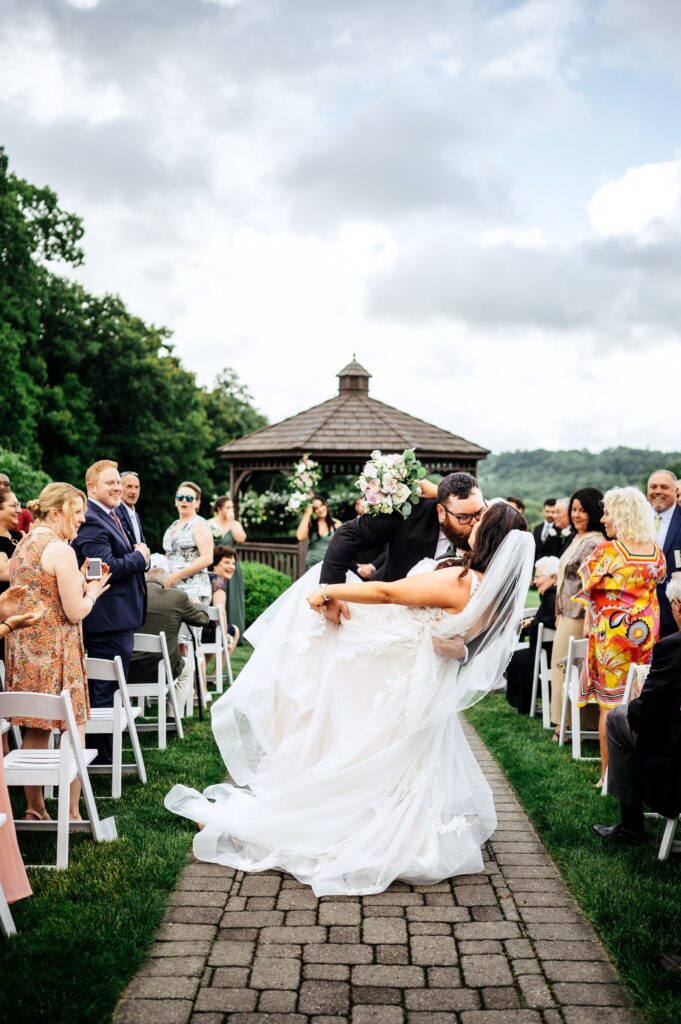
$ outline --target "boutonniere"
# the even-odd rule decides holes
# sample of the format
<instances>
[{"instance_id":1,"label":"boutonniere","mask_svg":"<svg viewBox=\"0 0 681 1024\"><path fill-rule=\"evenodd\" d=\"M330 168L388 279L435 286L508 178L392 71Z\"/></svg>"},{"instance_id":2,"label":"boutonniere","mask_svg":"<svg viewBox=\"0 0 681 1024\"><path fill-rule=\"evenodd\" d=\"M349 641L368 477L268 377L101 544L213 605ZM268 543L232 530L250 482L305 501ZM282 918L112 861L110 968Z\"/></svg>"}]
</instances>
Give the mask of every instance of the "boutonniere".
<instances>
[{"instance_id":1,"label":"boutonniere","mask_svg":"<svg viewBox=\"0 0 681 1024\"><path fill-rule=\"evenodd\" d=\"M571 529L570 527L566 527L561 530L561 536L564 538L568 537L571 533Z\"/></svg>"},{"instance_id":2,"label":"boutonniere","mask_svg":"<svg viewBox=\"0 0 681 1024\"><path fill-rule=\"evenodd\" d=\"M557 536L557 532L555 528L553 527L552 527L548 530L547 535L549 537L555 537Z\"/></svg>"}]
</instances>

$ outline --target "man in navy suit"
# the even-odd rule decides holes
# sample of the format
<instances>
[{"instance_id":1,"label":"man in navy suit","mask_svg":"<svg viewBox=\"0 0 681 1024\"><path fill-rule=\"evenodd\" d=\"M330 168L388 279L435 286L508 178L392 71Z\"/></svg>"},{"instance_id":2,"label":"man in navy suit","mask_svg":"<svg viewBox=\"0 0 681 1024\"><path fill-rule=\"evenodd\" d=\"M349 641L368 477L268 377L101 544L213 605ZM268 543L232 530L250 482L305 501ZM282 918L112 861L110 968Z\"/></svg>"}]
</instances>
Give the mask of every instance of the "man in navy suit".
<instances>
[{"instance_id":1,"label":"man in navy suit","mask_svg":"<svg viewBox=\"0 0 681 1024\"><path fill-rule=\"evenodd\" d=\"M134 633L139 630L144 620L146 608L146 588L144 574L150 560L150 552L145 543L132 543L117 512L121 499L121 481L116 462L101 460L89 468L86 474L88 498L85 520L73 544L80 565L88 558L100 558L108 565L111 576L110 587L102 596L83 624L85 646L89 657L111 660L119 654L127 678L132 653ZM94 680L89 682L91 707L112 707L116 684L110 681ZM98 763L111 763L112 739L107 734L90 737L99 751Z\"/></svg>"},{"instance_id":2,"label":"man in navy suit","mask_svg":"<svg viewBox=\"0 0 681 1024\"><path fill-rule=\"evenodd\" d=\"M666 585L670 580L673 573L681 570L681 509L676 502L676 476L669 470L659 470L650 475L647 489L648 499L653 509L657 533L656 538L657 543L664 553L667 565L667 574L665 582L658 586L657 591L661 613L660 637L670 636L677 630L670 604L666 594Z\"/></svg>"},{"instance_id":3,"label":"man in navy suit","mask_svg":"<svg viewBox=\"0 0 681 1024\"><path fill-rule=\"evenodd\" d=\"M116 510L133 545L139 543L146 543L143 528L136 507L140 495L141 487L138 474L134 471L121 471L122 501Z\"/></svg>"}]
</instances>

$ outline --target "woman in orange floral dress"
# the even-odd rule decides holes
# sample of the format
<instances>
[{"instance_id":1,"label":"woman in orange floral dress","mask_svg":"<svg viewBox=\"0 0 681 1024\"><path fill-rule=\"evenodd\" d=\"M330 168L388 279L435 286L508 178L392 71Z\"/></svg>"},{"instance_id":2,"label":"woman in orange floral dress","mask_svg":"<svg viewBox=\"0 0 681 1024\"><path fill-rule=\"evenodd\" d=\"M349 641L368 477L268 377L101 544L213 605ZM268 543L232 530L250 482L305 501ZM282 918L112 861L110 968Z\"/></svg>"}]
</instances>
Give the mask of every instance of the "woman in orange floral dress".
<instances>
[{"instance_id":1,"label":"woman in orange floral dress","mask_svg":"<svg viewBox=\"0 0 681 1024\"><path fill-rule=\"evenodd\" d=\"M37 500L28 504L36 520L29 534L20 542L10 563L10 583L28 588L21 608L45 607L45 613L35 627L10 636L6 642L7 690L57 695L65 688L69 689L77 725L84 745L85 724L89 715L89 706L81 622L90 612L98 596L107 589L108 573L100 579L87 582L79 570L75 553L67 542L74 539L84 518L85 494L68 484L55 482L44 488ZM13 723L24 727L23 749L46 749L52 728L64 728L63 722L16 718ZM42 786L25 787L28 819L48 820ZM70 815L73 821L79 819L80 782L72 783L70 799Z\"/></svg>"},{"instance_id":2,"label":"woman in orange floral dress","mask_svg":"<svg viewBox=\"0 0 681 1024\"><path fill-rule=\"evenodd\" d=\"M652 512L644 495L634 487L616 488L605 493L603 522L609 539L597 547L579 569L583 590L573 599L587 605L589 622L589 639L588 658L581 676L578 703L580 707L593 700L600 706L599 739L601 758L601 786L607 766L606 718L610 710L622 702L630 664L646 665L651 661L653 647L659 636L660 612L656 588L665 579L667 570L664 554L656 544Z\"/></svg>"}]
</instances>

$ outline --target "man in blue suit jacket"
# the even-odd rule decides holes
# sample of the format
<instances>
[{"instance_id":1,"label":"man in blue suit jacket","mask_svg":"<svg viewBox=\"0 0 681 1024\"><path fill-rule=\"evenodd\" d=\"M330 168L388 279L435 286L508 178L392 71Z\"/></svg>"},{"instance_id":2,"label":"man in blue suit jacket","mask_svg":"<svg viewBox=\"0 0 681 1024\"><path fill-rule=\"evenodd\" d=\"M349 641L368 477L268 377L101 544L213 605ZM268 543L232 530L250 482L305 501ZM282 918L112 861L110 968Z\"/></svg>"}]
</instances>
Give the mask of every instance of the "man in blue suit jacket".
<instances>
[{"instance_id":1,"label":"man in blue suit jacket","mask_svg":"<svg viewBox=\"0 0 681 1024\"><path fill-rule=\"evenodd\" d=\"M653 509L657 532L657 542L664 552L667 565L667 574L665 582L658 586L657 591L661 613L660 637L671 636L678 628L673 617L670 603L665 593L666 587L673 573L681 570L681 509L676 503L676 477L670 470L660 470L653 473L648 480L648 499Z\"/></svg>"},{"instance_id":2,"label":"man in blue suit jacket","mask_svg":"<svg viewBox=\"0 0 681 1024\"><path fill-rule=\"evenodd\" d=\"M109 460L101 460L89 468L86 474L88 497L85 521L73 543L80 565L88 558L100 558L108 565L111 576L110 585L83 624L85 646L89 657L111 660L119 654L127 678L132 653L134 633L140 629L146 613L146 588L144 574L150 559L149 548L143 543L133 544L117 512L121 497L121 482L116 463ZM99 680L89 681L91 707L112 707L116 683ZM111 763L112 736L96 735L91 738L99 751L98 763Z\"/></svg>"}]
</instances>

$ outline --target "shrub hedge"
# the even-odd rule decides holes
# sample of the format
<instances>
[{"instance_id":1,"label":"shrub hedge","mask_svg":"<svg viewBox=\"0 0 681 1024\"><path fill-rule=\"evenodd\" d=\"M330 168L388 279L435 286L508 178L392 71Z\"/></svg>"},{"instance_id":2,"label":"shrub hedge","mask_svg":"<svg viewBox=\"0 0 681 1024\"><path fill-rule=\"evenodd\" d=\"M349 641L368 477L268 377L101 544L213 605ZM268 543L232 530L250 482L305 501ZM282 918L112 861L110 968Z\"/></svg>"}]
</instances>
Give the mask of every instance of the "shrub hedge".
<instances>
[{"instance_id":1,"label":"shrub hedge","mask_svg":"<svg viewBox=\"0 0 681 1024\"><path fill-rule=\"evenodd\" d=\"M246 625L248 626L264 612L268 606L280 596L292 583L291 577L267 566L252 562L242 562L245 591L245 611Z\"/></svg>"}]
</instances>

